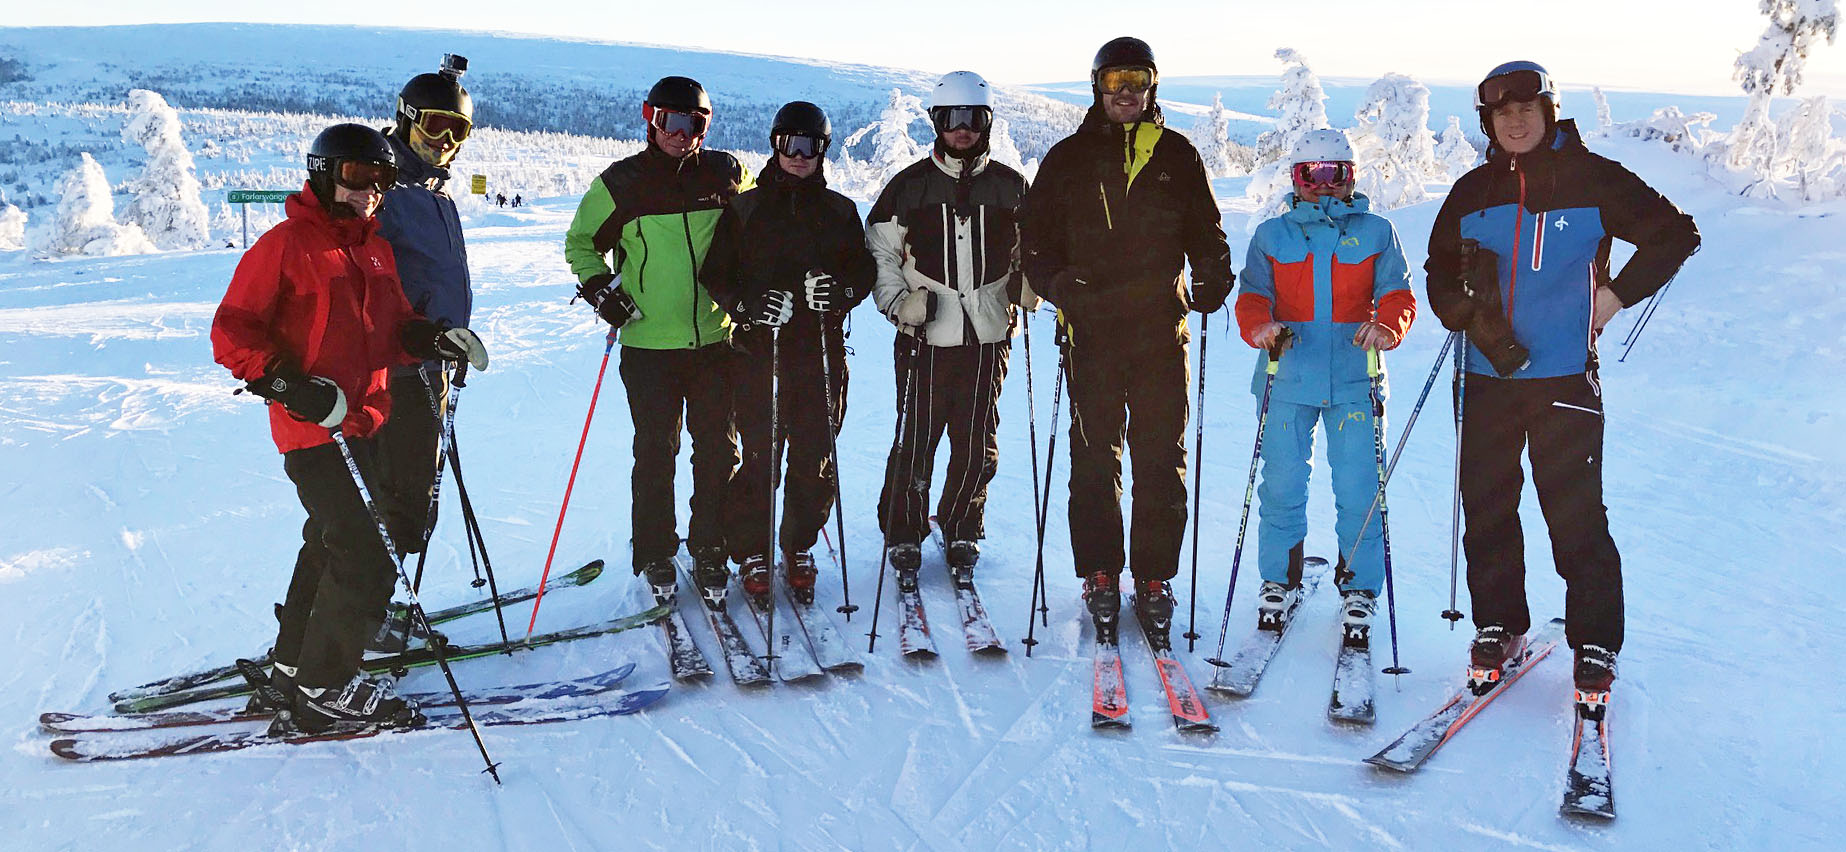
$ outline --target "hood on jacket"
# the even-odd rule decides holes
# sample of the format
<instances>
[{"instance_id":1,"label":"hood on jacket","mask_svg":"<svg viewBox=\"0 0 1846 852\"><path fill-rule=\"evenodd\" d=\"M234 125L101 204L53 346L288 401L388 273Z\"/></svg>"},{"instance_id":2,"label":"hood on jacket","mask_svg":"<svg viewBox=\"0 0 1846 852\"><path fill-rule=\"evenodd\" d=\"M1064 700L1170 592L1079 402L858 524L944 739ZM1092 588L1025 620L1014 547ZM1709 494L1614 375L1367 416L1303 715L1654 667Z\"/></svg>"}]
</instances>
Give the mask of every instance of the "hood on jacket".
<instances>
[{"instance_id":1,"label":"hood on jacket","mask_svg":"<svg viewBox=\"0 0 1846 852\"><path fill-rule=\"evenodd\" d=\"M789 190L808 187L823 188L828 185L825 173L825 159L821 157L814 174L806 178L799 178L789 173L780 166L778 156L773 154L767 160L758 180L758 186Z\"/></svg>"}]
</instances>

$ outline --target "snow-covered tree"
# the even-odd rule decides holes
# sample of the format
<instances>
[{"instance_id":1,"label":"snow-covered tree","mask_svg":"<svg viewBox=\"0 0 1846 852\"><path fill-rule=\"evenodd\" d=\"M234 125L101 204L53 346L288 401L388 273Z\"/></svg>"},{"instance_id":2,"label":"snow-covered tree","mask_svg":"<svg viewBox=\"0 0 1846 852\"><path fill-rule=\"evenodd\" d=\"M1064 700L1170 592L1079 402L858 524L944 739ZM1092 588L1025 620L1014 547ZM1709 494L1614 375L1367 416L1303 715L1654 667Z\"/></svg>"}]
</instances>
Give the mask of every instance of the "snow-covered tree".
<instances>
[{"instance_id":1,"label":"snow-covered tree","mask_svg":"<svg viewBox=\"0 0 1846 852\"><path fill-rule=\"evenodd\" d=\"M1613 126L1612 114L1605 95L1599 87L1592 87L1592 97L1596 112L1596 127L1599 134L1607 136L1611 131Z\"/></svg>"},{"instance_id":2,"label":"snow-covered tree","mask_svg":"<svg viewBox=\"0 0 1846 852\"><path fill-rule=\"evenodd\" d=\"M1447 174L1438 166L1434 153L1434 138L1427 126L1429 114L1429 89L1406 74L1388 73L1369 87L1355 114L1356 126L1352 136L1359 167L1358 190L1371 198L1375 209L1390 210L1426 200L1425 180Z\"/></svg>"},{"instance_id":3,"label":"snow-covered tree","mask_svg":"<svg viewBox=\"0 0 1846 852\"><path fill-rule=\"evenodd\" d=\"M152 241L163 250L200 248L209 242L209 215L200 197L200 185L195 173L194 161L181 136L182 125L176 110L157 92L136 88L128 96L129 116L122 130L123 140L140 144L146 149L147 161L142 174L128 185L134 196L122 215L124 221L139 225Z\"/></svg>"},{"instance_id":4,"label":"snow-covered tree","mask_svg":"<svg viewBox=\"0 0 1846 852\"><path fill-rule=\"evenodd\" d=\"M22 249L25 244L25 229L27 222L27 215L17 207L0 199L0 250L8 251Z\"/></svg>"},{"instance_id":5,"label":"snow-covered tree","mask_svg":"<svg viewBox=\"0 0 1846 852\"><path fill-rule=\"evenodd\" d=\"M1208 176L1213 178L1228 177L1237 173L1230 157L1230 145L1228 137L1228 119L1223 105L1221 92L1214 95L1214 102L1203 125L1195 128L1195 144L1202 159Z\"/></svg>"},{"instance_id":6,"label":"snow-covered tree","mask_svg":"<svg viewBox=\"0 0 1846 852\"><path fill-rule=\"evenodd\" d=\"M88 153L84 152L78 165L60 178L56 190L60 198L53 220L38 233L34 248L45 255L68 255L111 256L152 252L157 250L139 226L118 224L114 216L111 190L103 170Z\"/></svg>"},{"instance_id":7,"label":"snow-covered tree","mask_svg":"<svg viewBox=\"0 0 1846 852\"><path fill-rule=\"evenodd\" d=\"M1713 113L1703 112L1685 114L1676 106L1670 105L1656 110L1650 118L1626 123L1616 128L1617 132L1645 140L1661 142L1682 153L1700 154L1714 134L1706 128L1716 117Z\"/></svg>"},{"instance_id":8,"label":"snow-covered tree","mask_svg":"<svg viewBox=\"0 0 1846 852\"><path fill-rule=\"evenodd\" d=\"M1010 133L1010 123L1003 117L995 114L990 131L990 159L1023 171L1024 164L1021 158L1021 154Z\"/></svg>"},{"instance_id":9,"label":"snow-covered tree","mask_svg":"<svg viewBox=\"0 0 1846 852\"><path fill-rule=\"evenodd\" d=\"M920 99L893 87L890 94L890 99L877 121L851 135L846 142L846 147L853 147L869 134L873 145L872 155L864 164L869 169L867 177L881 186L898 172L925 156L928 151L909 136L909 128L912 123L925 115Z\"/></svg>"},{"instance_id":10,"label":"snow-covered tree","mask_svg":"<svg viewBox=\"0 0 1846 852\"><path fill-rule=\"evenodd\" d=\"M1752 197L1773 197L1776 193L1774 167L1778 146L1776 131L1768 115L1771 98L1777 93L1791 95L1800 84L1808 52L1820 41L1834 42L1840 17L1836 0L1760 0L1759 8L1770 20L1756 47L1736 59L1734 76L1750 99L1744 115L1730 136L1726 165L1749 180L1743 193Z\"/></svg>"},{"instance_id":11,"label":"snow-covered tree","mask_svg":"<svg viewBox=\"0 0 1846 852\"><path fill-rule=\"evenodd\" d=\"M1479 160L1480 154L1468 140L1457 116L1449 116L1448 125L1438 139L1434 151L1435 158L1444 175L1452 181L1474 168Z\"/></svg>"},{"instance_id":12,"label":"snow-covered tree","mask_svg":"<svg viewBox=\"0 0 1846 852\"><path fill-rule=\"evenodd\" d=\"M1822 180L1837 157L1831 126L1831 109L1827 97L1823 95L1804 99L1797 108L1785 115L1778 127L1778 135L1784 141L1779 171L1791 176L1804 201L1817 201L1832 194Z\"/></svg>"},{"instance_id":13,"label":"snow-covered tree","mask_svg":"<svg viewBox=\"0 0 1846 852\"><path fill-rule=\"evenodd\" d=\"M1247 224L1252 233L1260 222L1282 211L1292 187L1286 158L1303 135L1311 130L1329 127L1325 110L1326 97L1315 74L1308 68L1305 57L1293 49L1283 48L1276 51L1276 58L1288 66L1281 76L1281 86L1268 101L1268 107L1279 112L1275 128L1260 135L1256 145L1256 166L1246 190L1246 197L1255 202L1255 211Z\"/></svg>"}]
</instances>

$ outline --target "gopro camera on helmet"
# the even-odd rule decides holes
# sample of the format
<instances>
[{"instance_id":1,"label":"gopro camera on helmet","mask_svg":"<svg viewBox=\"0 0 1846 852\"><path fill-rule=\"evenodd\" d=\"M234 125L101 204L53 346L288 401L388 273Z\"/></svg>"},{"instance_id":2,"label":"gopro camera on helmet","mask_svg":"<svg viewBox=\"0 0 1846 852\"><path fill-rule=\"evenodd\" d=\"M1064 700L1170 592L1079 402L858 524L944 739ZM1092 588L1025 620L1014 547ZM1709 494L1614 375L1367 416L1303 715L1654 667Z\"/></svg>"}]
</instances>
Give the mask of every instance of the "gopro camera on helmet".
<instances>
[{"instance_id":1,"label":"gopro camera on helmet","mask_svg":"<svg viewBox=\"0 0 1846 852\"><path fill-rule=\"evenodd\" d=\"M468 70L468 59L464 56L453 54L444 54L439 74L449 79L458 81Z\"/></svg>"}]
</instances>

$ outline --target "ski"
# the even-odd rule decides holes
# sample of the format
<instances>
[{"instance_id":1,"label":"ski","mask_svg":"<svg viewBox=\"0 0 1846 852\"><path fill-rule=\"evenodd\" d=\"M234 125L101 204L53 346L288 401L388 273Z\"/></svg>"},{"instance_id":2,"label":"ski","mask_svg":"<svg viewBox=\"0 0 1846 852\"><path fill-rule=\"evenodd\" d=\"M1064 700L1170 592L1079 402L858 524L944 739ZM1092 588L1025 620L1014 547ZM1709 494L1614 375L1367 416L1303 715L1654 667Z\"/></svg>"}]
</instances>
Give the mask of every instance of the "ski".
<instances>
[{"instance_id":1,"label":"ski","mask_svg":"<svg viewBox=\"0 0 1846 852\"><path fill-rule=\"evenodd\" d=\"M55 733L116 733L272 719L274 710L247 712L241 706L194 711L173 711L124 716L49 712L39 714L39 724L44 731ZM615 688L634 670L635 664L628 663L610 671L569 681L498 687L464 689L463 694L471 707L503 705L534 698L549 699L595 694ZM455 706L454 692L444 690L410 694L405 696L424 709Z\"/></svg>"},{"instance_id":2,"label":"ski","mask_svg":"<svg viewBox=\"0 0 1846 852\"><path fill-rule=\"evenodd\" d=\"M1479 693L1468 684L1459 689L1440 707L1379 752L1364 761L1375 766L1400 772L1412 772L1418 768L1469 721L1559 645L1563 637L1563 619L1554 619L1530 634L1524 648L1500 670L1496 679L1481 684Z\"/></svg>"},{"instance_id":3,"label":"ski","mask_svg":"<svg viewBox=\"0 0 1846 852\"><path fill-rule=\"evenodd\" d=\"M451 663L491 656L571 641L614 634L652 623L667 612L665 607L657 606L646 611L600 623L522 638L508 645L497 642L473 646L449 645L444 647L445 658ZM115 713L141 714L208 700L248 695L252 690L248 683L240 679L182 692L154 695L114 704ZM425 646L397 654L366 660L362 664L366 671L381 672L401 668L416 668L436 665L434 650Z\"/></svg>"},{"instance_id":4,"label":"ski","mask_svg":"<svg viewBox=\"0 0 1846 852\"><path fill-rule=\"evenodd\" d=\"M1307 557L1303 560L1300 593L1293 604L1284 614L1281 631L1258 629L1241 644L1227 665L1218 668L1206 689L1210 691L1236 697L1246 697L1255 690L1268 665L1291 628L1302 605L1312 594L1327 574L1327 560L1319 557Z\"/></svg>"},{"instance_id":5,"label":"ski","mask_svg":"<svg viewBox=\"0 0 1846 852\"><path fill-rule=\"evenodd\" d=\"M785 587L785 594L790 608L800 629L805 637L816 661L821 668L829 672L861 671L864 664L846 642L830 618L815 603L802 603Z\"/></svg>"},{"instance_id":6,"label":"ski","mask_svg":"<svg viewBox=\"0 0 1846 852\"><path fill-rule=\"evenodd\" d=\"M120 737L110 733L97 737L60 738L50 742L50 751L58 757L79 762L111 761L225 752L264 746L361 739L383 734L466 727L459 708L445 707L426 712L426 721L420 725L387 727L369 725L333 730L325 733L272 737L263 728L226 732L187 734L149 742L147 737ZM663 698L670 691L666 683L631 691L609 691L583 696L584 700L546 699L530 696L521 701L472 711L475 722L483 726L539 724L636 713Z\"/></svg>"},{"instance_id":7,"label":"ski","mask_svg":"<svg viewBox=\"0 0 1846 852\"><path fill-rule=\"evenodd\" d=\"M714 606L701 600L701 606L705 611L710 625L720 644L727 668L734 682L742 687L768 684L772 678L763 660L751 650L727 608ZM684 558L676 557L684 580L689 587L696 587ZM726 593L728 598L728 583Z\"/></svg>"},{"instance_id":8,"label":"ski","mask_svg":"<svg viewBox=\"0 0 1846 852\"><path fill-rule=\"evenodd\" d=\"M1368 640L1362 644L1350 644L1342 637L1334 671L1333 683L1328 706L1329 720L1359 725L1371 725L1375 719L1374 697L1375 677Z\"/></svg>"},{"instance_id":9,"label":"ski","mask_svg":"<svg viewBox=\"0 0 1846 852\"><path fill-rule=\"evenodd\" d=\"M768 658L777 677L784 682L798 682L823 676L823 670L808 647L804 638L796 638L796 631L801 628L773 591L766 599L759 599L745 592L743 596L770 651ZM776 572L785 577L785 572Z\"/></svg>"},{"instance_id":10,"label":"ski","mask_svg":"<svg viewBox=\"0 0 1846 852\"><path fill-rule=\"evenodd\" d=\"M111 693L108 697L111 702L121 703L156 695L185 691L210 683L237 677L239 671L234 663L176 676ZM547 592L565 587L586 585L600 576L604 568L603 560L595 560L571 572L551 579L544 585ZM487 598L427 613L430 624L437 625L489 610L494 607L494 598ZM538 588L534 586L505 593L498 599L503 606L531 600L538 595ZM252 658L259 665L265 666L272 662L269 652Z\"/></svg>"},{"instance_id":11,"label":"ski","mask_svg":"<svg viewBox=\"0 0 1846 852\"><path fill-rule=\"evenodd\" d=\"M1567 775L1567 783L1560 810L1564 814L1610 819L1615 817L1612 784L1612 767L1610 758L1606 712L1608 693L1579 693L1574 704L1574 730L1572 742L1572 755Z\"/></svg>"},{"instance_id":12,"label":"ski","mask_svg":"<svg viewBox=\"0 0 1846 852\"><path fill-rule=\"evenodd\" d=\"M1130 728L1132 724L1120 653L1119 642L1107 642L1099 638L1093 638L1093 675L1091 724L1093 729Z\"/></svg>"},{"instance_id":13,"label":"ski","mask_svg":"<svg viewBox=\"0 0 1846 852\"><path fill-rule=\"evenodd\" d=\"M914 659L931 658L937 656L920 593L920 585L906 591L900 575L897 592L897 596L900 618L900 630L899 637L901 654Z\"/></svg>"},{"instance_id":14,"label":"ski","mask_svg":"<svg viewBox=\"0 0 1846 852\"><path fill-rule=\"evenodd\" d=\"M665 614L656 620L662 631L671 672L674 679L683 681L706 678L712 674L712 669L702 653L691 638L690 633L677 605L677 593L664 600L656 599L656 605L665 608Z\"/></svg>"},{"instance_id":15,"label":"ski","mask_svg":"<svg viewBox=\"0 0 1846 852\"><path fill-rule=\"evenodd\" d=\"M957 603L967 648L972 653L997 656L1007 654L1007 649L992 625L971 577L961 579L950 567L949 572ZM930 520L931 536L947 565L947 543L933 516Z\"/></svg>"},{"instance_id":16,"label":"ski","mask_svg":"<svg viewBox=\"0 0 1846 852\"><path fill-rule=\"evenodd\" d=\"M1220 730L1212 721L1205 703L1182 664L1172 653L1170 635L1156 633L1137 617L1143 635L1156 666L1157 672L1168 700L1175 728L1185 733L1211 733Z\"/></svg>"}]
</instances>

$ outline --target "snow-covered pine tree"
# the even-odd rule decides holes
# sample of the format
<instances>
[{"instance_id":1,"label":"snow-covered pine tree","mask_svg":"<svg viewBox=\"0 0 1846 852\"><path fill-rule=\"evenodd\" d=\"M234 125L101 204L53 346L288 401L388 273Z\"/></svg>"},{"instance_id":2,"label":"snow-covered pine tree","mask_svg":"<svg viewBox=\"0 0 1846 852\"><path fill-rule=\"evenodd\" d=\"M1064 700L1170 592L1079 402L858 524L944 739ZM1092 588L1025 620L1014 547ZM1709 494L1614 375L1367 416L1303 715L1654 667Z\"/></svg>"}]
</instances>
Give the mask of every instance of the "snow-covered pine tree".
<instances>
[{"instance_id":1,"label":"snow-covered pine tree","mask_svg":"<svg viewBox=\"0 0 1846 852\"><path fill-rule=\"evenodd\" d=\"M1456 116L1449 116L1448 125L1438 139L1434 151L1435 158L1443 174L1451 181L1455 180L1477 165L1480 155L1469 141L1461 126L1460 118Z\"/></svg>"},{"instance_id":2,"label":"snow-covered pine tree","mask_svg":"<svg viewBox=\"0 0 1846 852\"><path fill-rule=\"evenodd\" d=\"M1736 59L1734 76L1750 99L1745 112L1728 141L1727 167L1746 178L1743 194L1752 197L1775 197L1775 170L1777 149L1776 129L1768 114L1771 99L1778 92L1791 96L1802 80L1806 56L1820 39L1832 43L1838 31L1839 13L1836 0L1760 0L1759 8L1770 20L1756 47Z\"/></svg>"},{"instance_id":3,"label":"snow-covered pine tree","mask_svg":"<svg viewBox=\"0 0 1846 852\"><path fill-rule=\"evenodd\" d=\"M1012 167L1023 172L1023 164L1020 151L1010 134L1010 123L1003 117L995 114L990 131L990 159Z\"/></svg>"},{"instance_id":4,"label":"snow-covered pine tree","mask_svg":"<svg viewBox=\"0 0 1846 852\"><path fill-rule=\"evenodd\" d=\"M118 224L114 215L111 189L103 170L87 152L82 152L79 164L59 178L56 190L60 198L53 218L36 236L34 248L41 253L51 255L114 256L158 251L139 226Z\"/></svg>"},{"instance_id":5,"label":"snow-covered pine tree","mask_svg":"<svg viewBox=\"0 0 1846 852\"><path fill-rule=\"evenodd\" d=\"M123 212L123 220L140 226L154 244L166 250L199 248L209 243L209 216L200 196L200 184L195 173L194 161L181 136L182 125L176 110L157 92L136 88L128 96L129 116L122 130L123 140L140 144L146 149L147 161L142 174L128 184L134 197Z\"/></svg>"},{"instance_id":6,"label":"snow-covered pine tree","mask_svg":"<svg viewBox=\"0 0 1846 852\"><path fill-rule=\"evenodd\" d=\"M1611 111L1605 95L1598 85L1592 88L1592 97L1596 112L1596 129L1599 134L1606 136L1611 132L1613 124Z\"/></svg>"},{"instance_id":7,"label":"snow-covered pine tree","mask_svg":"<svg viewBox=\"0 0 1846 852\"><path fill-rule=\"evenodd\" d=\"M1429 89L1406 74L1389 73L1370 85L1355 114L1357 124L1352 136L1359 168L1357 190L1369 196L1376 210L1391 210L1428 199L1424 183L1430 178L1444 175L1435 158L1433 136L1427 127L1429 112Z\"/></svg>"},{"instance_id":8,"label":"snow-covered pine tree","mask_svg":"<svg viewBox=\"0 0 1846 852\"><path fill-rule=\"evenodd\" d=\"M893 87L888 103L877 122L871 126L873 153L868 162L872 177L881 187L900 171L927 155L927 149L913 140L908 131L912 123L925 115L920 99ZM861 134L855 134L853 142Z\"/></svg>"},{"instance_id":9,"label":"snow-covered pine tree","mask_svg":"<svg viewBox=\"0 0 1846 852\"><path fill-rule=\"evenodd\" d=\"M1255 202L1255 210L1248 222L1248 230L1253 233L1260 222L1281 212L1292 188L1285 159L1303 134L1311 130L1329 127L1325 110L1326 97L1315 75L1299 52L1288 47L1276 51L1276 58L1288 66L1281 75L1281 86L1268 101L1268 107L1279 112L1275 129L1260 134L1256 146L1256 166L1246 190L1246 197Z\"/></svg>"},{"instance_id":10,"label":"snow-covered pine tree","mask_svg":"<svg viewBox=\"0 0 1846 852\"><path fill-rule=\"evenodd\" d=\"M1196 137L1194 141L1205 167L1208 177L1215 178L1228 177L1237 173L1230 156L1230 143L1228 139L1228 121L1223 104L1221 93L1215 93L1212 107L1204 123L1195 127Z\"/></svg>"},{"instance_id":11,"label":"snow-covered pine tree","mask_svg":"<svg viewBox=\"0 0 1846 852\"><path fill-rule=\"evenodd\" d=\"M1656 110L1650 118L1621 124L1616 130L1624 134L1645 140L1662 142L1678 152L1700 155L1710 137L1716 134L1705 128L1716 118L1715 114L1707 112L1685 114L1676 106L1670 105Z\"/></svg>"},{"instance_id":12,"label":"snow-covered pine tree","mask_svg":"<svg viewBox=\"0 0 1846 852\"><path fill-rule=\"evenodd\" d=\"M0 199L0 251L9 251L22 249L25 245L25 230L28 219L27 215L17 207Z\"/></svg>"},{"instance_id":13,"label":"snow-covered pine tree","mask_svg":"<svg viewBox=\"0 0 1846 852\"><path fill-rule=\"evenodd\" d=\"M1833 188L1822 180L1841 153L1832 136L1831 110L1827 96L1822 95L1804 99L1799 105L1784 116L1778 127L1778 135L1784 144L1780 153L1781 165L1776 171L1790 174L1804 201L1816 201L1834 195Z\"/></svg>"}]
</instances>

